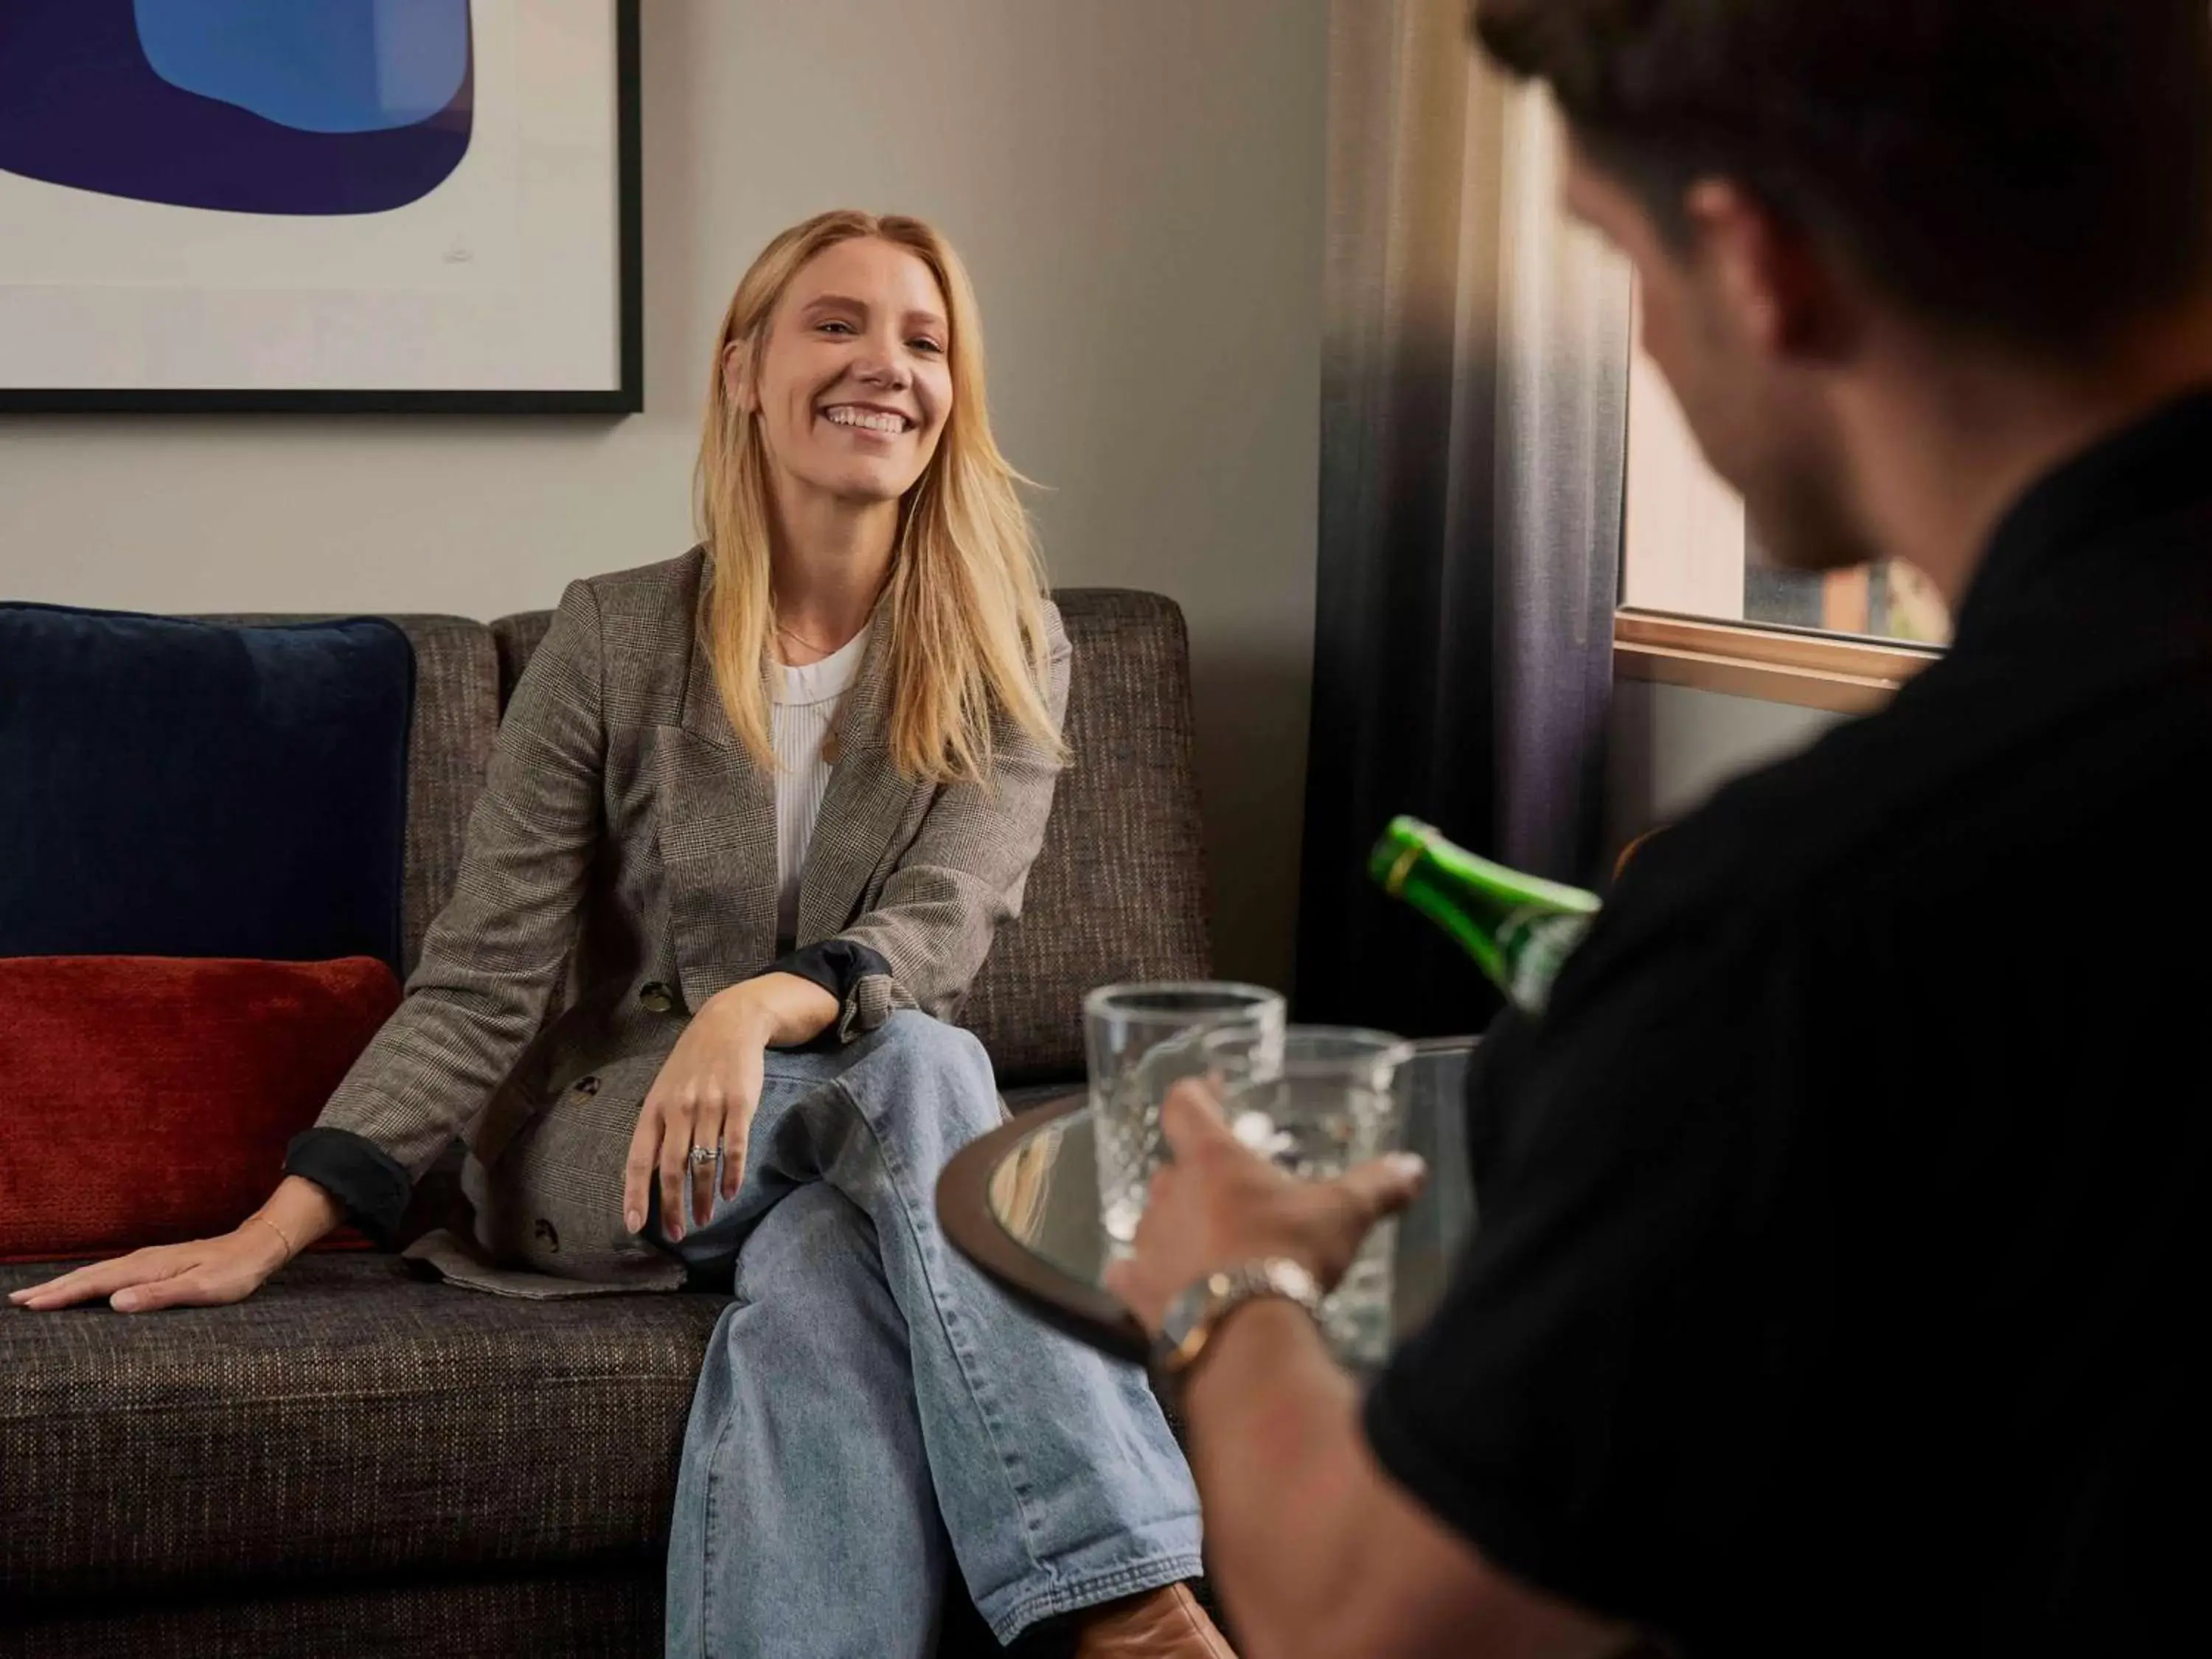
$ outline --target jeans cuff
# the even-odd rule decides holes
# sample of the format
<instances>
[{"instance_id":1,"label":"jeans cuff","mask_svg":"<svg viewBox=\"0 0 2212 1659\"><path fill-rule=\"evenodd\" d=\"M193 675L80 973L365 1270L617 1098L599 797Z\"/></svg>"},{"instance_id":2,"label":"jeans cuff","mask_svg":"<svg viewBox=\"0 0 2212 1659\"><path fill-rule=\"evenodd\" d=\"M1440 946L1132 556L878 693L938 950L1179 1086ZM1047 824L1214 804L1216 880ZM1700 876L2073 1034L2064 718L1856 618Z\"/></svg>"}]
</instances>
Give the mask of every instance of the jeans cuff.
<instances>
[{"instance_id":1,"label":"jeans cuff","mask_svg":"<svg viewBox=\"0 0 2212 1659\"><path fill-rule=\"evenodd\" d=\"M976 1599L976 1607L1001 1645L1010 1644L1021 1632L1040 1620L1202 1577L1204 1561L1197 1547L1199 1523L1195 1514L1104 1539L1051 1562L1042 1574L1033 1573Z\"/></svg>"}]
</instances>

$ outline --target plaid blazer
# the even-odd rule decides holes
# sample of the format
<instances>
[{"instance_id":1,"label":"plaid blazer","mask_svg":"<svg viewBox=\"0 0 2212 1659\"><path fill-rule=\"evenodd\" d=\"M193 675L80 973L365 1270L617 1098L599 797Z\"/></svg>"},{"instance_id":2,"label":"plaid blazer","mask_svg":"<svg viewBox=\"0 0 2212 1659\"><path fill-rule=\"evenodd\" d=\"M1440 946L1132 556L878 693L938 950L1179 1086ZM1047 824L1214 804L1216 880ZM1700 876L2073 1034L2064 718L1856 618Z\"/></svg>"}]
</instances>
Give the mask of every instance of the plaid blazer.
<instances>
[{"instance_id":1,"label":"plaid blazer","mask_svg":"<svg viewBox=\"0 0 2212 1659\"><path fill-rule=\"evenodd\" d=\"M410 1188L458 1133L473 1150L464 1182L477 1208L475 1240L432 1233L409 1251L460 1282L526 1295L678 1285L684 1272L673 1257L627 1233L621 1212L623 1165L644 1097L692 1012L727 986L781 965L805 972L841 995L835 1039L849 1042L903 1006L954 1019L1001 923L1018 915L1059 776L1058 759L1007 723L991 786L933 786L902 775L888 754L887 611L878 611L861 666L836 715L840 750L802 871L795 956L778 960L775 779L745 752L729 725L696 624L706 563L698 549L676 560L572 584L514 691L470 828L453 897L428 930L404 1000L295 1147L288 1167L321 1182L370 1222L396 1223ZM1049 607L1052 717L1064 719L1071 652L1056 610Z\"/></svg>"}]
</instances>

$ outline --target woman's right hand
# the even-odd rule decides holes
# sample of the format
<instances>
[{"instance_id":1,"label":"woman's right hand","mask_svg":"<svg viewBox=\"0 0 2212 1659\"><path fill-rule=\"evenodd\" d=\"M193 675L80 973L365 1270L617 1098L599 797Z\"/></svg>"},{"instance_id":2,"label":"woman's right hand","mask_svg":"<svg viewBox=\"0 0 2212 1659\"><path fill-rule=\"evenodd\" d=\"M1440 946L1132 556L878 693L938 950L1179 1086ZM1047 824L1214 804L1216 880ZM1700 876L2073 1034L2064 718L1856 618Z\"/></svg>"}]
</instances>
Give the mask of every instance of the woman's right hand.
<instances>
[{"instance_id":1,"label":"woman's right hand","mask_svg":"<svg viewBox=\"0 0 2212 1659\"><path fill-rule=\"evenodd\" d=\"M217 1305L241 1301L257 1291L291 1255L330 1231L343 1218L338 1206L322 1188L298 1176L287 1176L261 1209L239 1227L220 1237L141 1249L118 1258L96 1262L9 1294L9 1304L25 1311L52 1311L103 1298L119 1312L139 1313L175 1307Z\"/></svg>"},{"instance_id":2,"label":"woman's right hand","mask_svg":"<svg viewBox=\"0 0 2212 1659\"><path fill-rule=\"evenodd\" d=\"M9 1293L9 1302L30 1312L57 1310L104 1297L119 1312L137 1313L173 1307L215 1305L242 1300L257 1290L289 1257L286 1245L269 1226L251 1222L219 1237L141 1249L124 1256L88 1265L36 1285Z\"/></svg>"}]
</instances>

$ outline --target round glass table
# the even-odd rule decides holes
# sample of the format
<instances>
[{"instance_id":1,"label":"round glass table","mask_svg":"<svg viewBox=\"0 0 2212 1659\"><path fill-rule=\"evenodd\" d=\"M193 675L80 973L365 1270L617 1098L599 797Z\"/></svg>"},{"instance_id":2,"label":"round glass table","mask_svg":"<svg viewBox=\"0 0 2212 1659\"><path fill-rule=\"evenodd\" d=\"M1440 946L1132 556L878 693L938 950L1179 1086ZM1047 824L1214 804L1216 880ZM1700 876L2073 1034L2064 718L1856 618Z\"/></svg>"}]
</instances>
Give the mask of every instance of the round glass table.
<instances>
[{"instance_id":1,"label":"round glass table","mask_svg":"<svg viewBox=\"0 0 2212 1659\"><path fill-rule=\"evenodd\" d=\"M1048 1323L1105 1352L1141 1361L1150 1352L1142 1329L1100 1283L1109 1245L1101 1221L1092 1123L1086 1094L1077 1091L1030 1108L957 1153L939 1178L937 1197L940 1224L957 1249ZM1462 1083L1474 1039L1455 1038L1419 1042L1406 1080L1406 1148L1426 1158L1431 1176L1419 1200L1399 1221L1394 1268L1393 1327L1401 1339L1425 1320L1441 1294L1456 1255L1474 1223L1474 1200L1466 1152Z\"/></svg>"}]
</instances>

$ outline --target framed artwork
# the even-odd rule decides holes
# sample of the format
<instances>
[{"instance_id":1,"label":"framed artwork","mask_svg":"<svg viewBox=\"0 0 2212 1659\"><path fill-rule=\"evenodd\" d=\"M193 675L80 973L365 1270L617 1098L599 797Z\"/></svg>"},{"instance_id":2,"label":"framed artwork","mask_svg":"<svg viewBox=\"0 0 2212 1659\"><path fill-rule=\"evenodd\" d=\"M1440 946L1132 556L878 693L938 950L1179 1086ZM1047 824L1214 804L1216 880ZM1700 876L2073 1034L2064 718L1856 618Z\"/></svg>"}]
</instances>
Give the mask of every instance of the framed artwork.
<instances>
[{"instance_id":1,"label":"framed artwork","mask_svg":"<svg viewBox=\"0 0 2212 1659\"><path fill-rule=\"evenodd\" d=\"M637 0L5 0L0 6L0 412L398 411L629 413L642 408Z\"/></svg>"}]
</instances>

